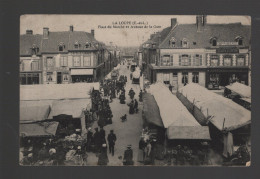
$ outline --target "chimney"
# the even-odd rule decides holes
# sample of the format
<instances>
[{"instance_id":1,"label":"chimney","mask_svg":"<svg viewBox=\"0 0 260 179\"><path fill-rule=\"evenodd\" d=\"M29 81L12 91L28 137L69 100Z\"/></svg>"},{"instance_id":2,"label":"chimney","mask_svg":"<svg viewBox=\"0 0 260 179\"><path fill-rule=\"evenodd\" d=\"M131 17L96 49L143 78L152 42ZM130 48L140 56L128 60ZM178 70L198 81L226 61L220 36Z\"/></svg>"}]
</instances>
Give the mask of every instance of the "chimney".
<instances>
[{"instance_id":1,"label":"chimney","mask_svg":"<svg viewBox=\"0 0 260 179\"><path fill-rule=\"evenodd\" d=\"M206 16L204 15L197 15L196 18L197 32L199 32L203 31L204 24L205 26L206 24Z\"/></svg>"},{"instance_id":2,"label":"chimney","mask_svg":"<svg viewBox=\"0 0 260 179\"><path fill-rule=\"evenodd\" d=\"M177 19L175 18L171 18L171 28L173 28L177 23Z\"/></svg>"},{"instance_id":3,"label":"chimney","mask_svg":"<svg viewBox=\"0 0 260 179\"><path fill-rule=\"evenodd\" d=\"M28 35L28 34L32 35L33 33L33 31L31 30L26 30L26 34Z\"/></svg>"},{"instance_id":4,"label":"chimney","mask_svg":"<svg viewBox=\"0 0 260 179\"><path fill-rule=\"evenodd\" d=\"M70 28L70 32L73 32L73 25L71 25Z\"/></svg>"},{"instance_id":5,"label":"chimney","mask_svg":"<svg viewBox=\"0 0 260 179\"><path fill-rule=\"evenodd\" d=\"M49 28L45 27L43 29L43 37L44 39L48 39L49 32Z\"/></svg>"},{"instance_id":6,"label":"chimney","mask_svg":"<svg viewBox=\"0 0 260 179\"><path fill-rule=\"evenodd\" d=\"M95 33L94 35L94 29L91 29L91 34L94 38Z\"/></svg>"}]
</instances>

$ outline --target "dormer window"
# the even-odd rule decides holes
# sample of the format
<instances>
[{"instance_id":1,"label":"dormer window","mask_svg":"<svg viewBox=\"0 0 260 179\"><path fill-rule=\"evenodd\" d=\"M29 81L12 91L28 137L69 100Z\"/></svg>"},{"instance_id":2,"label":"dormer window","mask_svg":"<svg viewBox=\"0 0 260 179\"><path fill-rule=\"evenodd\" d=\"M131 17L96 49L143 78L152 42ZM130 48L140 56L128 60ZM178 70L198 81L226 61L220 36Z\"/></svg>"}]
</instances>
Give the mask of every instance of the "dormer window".
<instances>
[{"instance_id":1,"label":"dormer window","mask_svg":"<svg viewBox=\"0 0 260 179\"><path fill-rule=\"evenodd\" d=\"M169 42L170 47L175 47L176 45L176 39L173 37L172 37Z\"/></svg>"},{"instance_id":2,"label":"dormer window","mask_svg":"<svg viewBox=\"0 0 260 179\"><path fill-rule=\"evenodd\" d=\"M236 39L236 42L238 42L238 45L243 45L243 38L241 36L237 36L239 37L236 37L235 41Z\"/></svg>"},{"instance_id":3,"label":"dormer window","mask_svg":"<svg viewBox=\"0 0 260 179\"><path fill-rule=\"evenodd\" d=\"M58 50L60 51L64 51L65 47L64 43L63 42L60 42L59 46L58 44Z\"/></svg>"},{"instance_id":4,"label":"dormer window","mask_svg":"<svg viewBox=\"0 0 260 179\"><path fill-rule=\"evenodd\" d=\"M79 48L80 46L80 44L76 41L74 45L75 48Z\"/></svg>"},{"instance_id":5,"label":"dormer window","mask_svg":"<svg viewBox=\"0 0 260 179\"><path fill-rule=\"evenodd\" d=\"M210 44L211 42L212 46L217 46L217 41L216 37L214 37L210 39Z\"/></svg>"},{"instance_id":6,"label":"dormer window","mask_svg":"<svg viewBox=\"0 0 260 179\"><path fill-rule=\"evenodd\" d=\"M188 40L184 38L182 41L182 46L183 48L187 48L188 46Z\"/></svg>"},{"instance_id":7,"label":"dormer window","mask_svg":"<svg viewBox=\"0 0 260 179\"><path fill-rule=\"evenodd\" d=\"M85 48L87 48L91 47L91 43L87 42L86 41Z\"/></svg>"},{"instance_id":8,"label":"dormer window","mask_svg":"<svg viewBox=\"0 0 260 179\"><path fill-rule=\"evenodd\" d=\"M39 51L39 46L38 48L36 44L33 44L31 49L32 51L32 55L36 55Z\"/></svg>"}]
</instances>

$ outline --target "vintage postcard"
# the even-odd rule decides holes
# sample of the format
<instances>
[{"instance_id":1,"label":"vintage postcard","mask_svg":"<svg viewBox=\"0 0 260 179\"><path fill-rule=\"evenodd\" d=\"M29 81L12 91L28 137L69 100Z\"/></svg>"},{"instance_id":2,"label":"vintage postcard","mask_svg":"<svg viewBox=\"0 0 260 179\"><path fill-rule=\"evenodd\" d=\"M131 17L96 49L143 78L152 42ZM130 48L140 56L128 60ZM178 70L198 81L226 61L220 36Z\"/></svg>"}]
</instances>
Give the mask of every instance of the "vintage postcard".
<instances>
[{"instance_id":1,"label":"vintage postcard","mask_svg":"<svg viewBox=\"0 0 260 179\"><path fill-rule=\"evenodd\" d=\"M250 166L251 161L251 16L173 15L38 15L21 15L20 20L20 116L19 124L20 144L20 165L29 166L145 166Z\"/></svg>"}]
</instances>

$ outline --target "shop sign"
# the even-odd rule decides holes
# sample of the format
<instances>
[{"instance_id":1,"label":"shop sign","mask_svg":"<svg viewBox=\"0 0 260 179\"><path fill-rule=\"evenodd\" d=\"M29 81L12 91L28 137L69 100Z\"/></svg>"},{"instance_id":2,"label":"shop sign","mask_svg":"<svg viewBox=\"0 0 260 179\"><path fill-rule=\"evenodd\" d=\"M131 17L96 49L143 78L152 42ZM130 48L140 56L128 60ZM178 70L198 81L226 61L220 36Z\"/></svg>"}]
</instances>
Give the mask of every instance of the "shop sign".
<instances>
[{"instance_id":1,"label":"shop sign","mask_svg":"<svg viewBox=\"0 0 260 179\"><path fill-rule=\"evenodd\" d=\"M220 46L229 46L238 45L238 42L217 42L217 45Z\"/></svg>"},{"instance_id":2,"label":"shop sign","mask_svg":"<svg viewBox=\"0 0 260 179\"><path fill-rule=\"evenodd\" d=\"M239 53L239 49L237 48L218 48L217 50L216 48L216 53Z\"/></svg>"}]
</instances>

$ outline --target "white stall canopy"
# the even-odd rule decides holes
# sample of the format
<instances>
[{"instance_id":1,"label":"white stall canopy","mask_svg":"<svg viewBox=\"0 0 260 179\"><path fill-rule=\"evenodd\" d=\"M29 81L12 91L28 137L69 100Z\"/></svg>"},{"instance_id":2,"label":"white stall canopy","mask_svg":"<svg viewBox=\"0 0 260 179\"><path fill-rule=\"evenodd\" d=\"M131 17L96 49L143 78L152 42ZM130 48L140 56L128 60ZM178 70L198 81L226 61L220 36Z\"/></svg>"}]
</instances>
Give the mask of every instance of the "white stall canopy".
<instances>
[{"instance_id":1,"label":"white stall canopy","mask_svg":"<svg viewBox=\"0 0 260 179\"><path fill-rule=\"evenodd\" d=\"M71 75L93 75L93 69L71 69Z\"/></svg>"}]
</instances>

